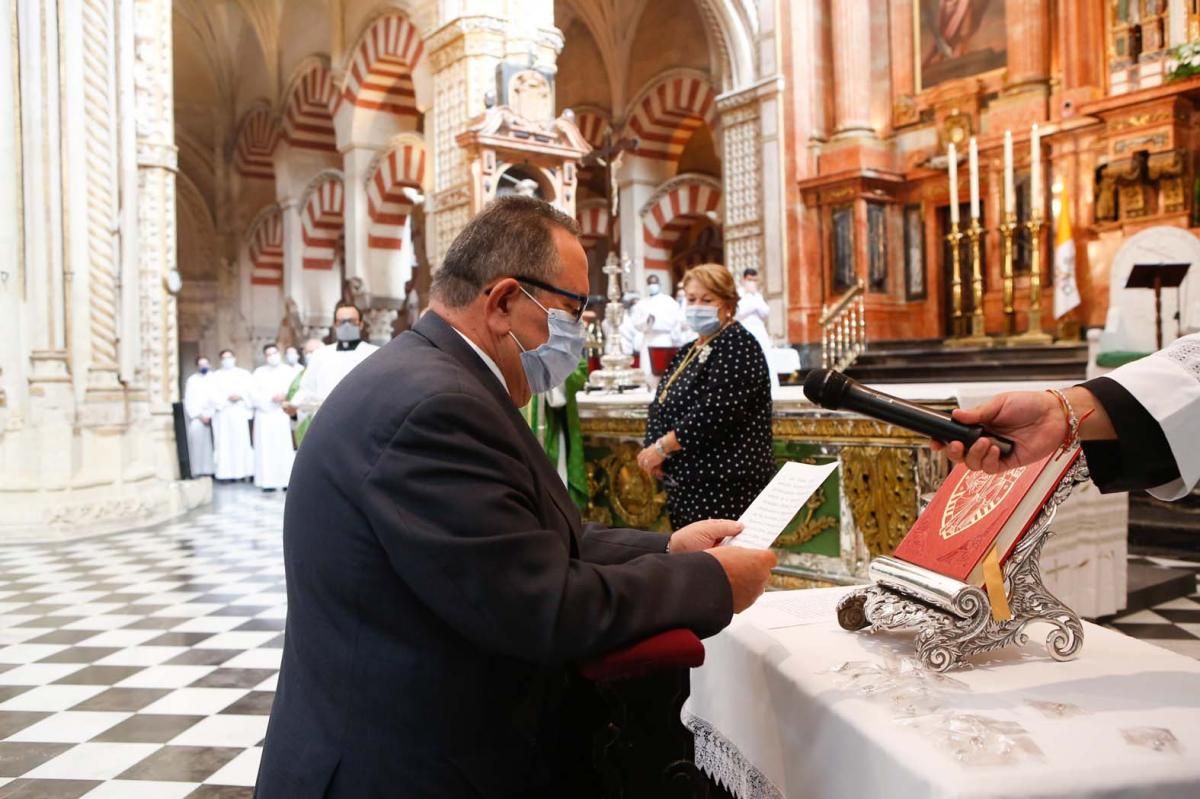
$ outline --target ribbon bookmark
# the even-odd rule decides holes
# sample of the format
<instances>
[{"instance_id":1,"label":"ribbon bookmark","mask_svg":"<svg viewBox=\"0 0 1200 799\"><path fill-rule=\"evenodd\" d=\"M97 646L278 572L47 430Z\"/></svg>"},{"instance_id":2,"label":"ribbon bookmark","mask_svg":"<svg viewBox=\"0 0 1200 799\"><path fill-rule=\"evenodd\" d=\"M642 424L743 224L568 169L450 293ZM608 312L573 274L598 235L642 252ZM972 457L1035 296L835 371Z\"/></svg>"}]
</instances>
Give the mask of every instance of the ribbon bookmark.
<instances>
[{"instance_id":1,"label":"ribbon bookmark","mask_svg":"<svg viewBox=\"0 0 1200 799\"><path fill-rule=\"evenodd\" d=\"M1005 591L1003 575L996 549L993 547L983 561L983 572L985 587L991 607L992 618L999 622L1011 620L1012 615Z\"/></svg>"}]
</instances>

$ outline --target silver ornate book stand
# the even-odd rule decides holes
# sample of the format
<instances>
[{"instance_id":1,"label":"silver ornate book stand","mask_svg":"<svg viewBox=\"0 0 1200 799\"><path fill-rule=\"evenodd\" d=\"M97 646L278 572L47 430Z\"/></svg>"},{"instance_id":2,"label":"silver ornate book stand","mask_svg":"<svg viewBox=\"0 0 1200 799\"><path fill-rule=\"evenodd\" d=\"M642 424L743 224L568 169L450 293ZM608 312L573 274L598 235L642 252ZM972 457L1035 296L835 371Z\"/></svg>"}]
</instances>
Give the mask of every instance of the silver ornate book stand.
<instances>
[{"instance_id":1,"label":"silver ornate book stand","mask_svg":"<svg viewBox=\"0 0 1200 799\"><path fill-rule=\"evenodd\" d=\"M1027 534L1019 542L1002 569L1013 618L1007 621L994 621L986 593L979 588L890 557L873 559L868 572L873 584L850 593L838 603L838 621L846 630L916 630L916 656L925 666L940 672L964 665L967 657L1013 644L1021 645L1027 642L1026 626L1035 621L1052 625L1045 642L1050 657L1060 661L1071 659L1084 643L1081 618L1044 588L1038 561L1058 506L1069 496L1076 485L1090 480L1086 460L1081 456L1061 480Z\"/></svg>"}]
</instances>

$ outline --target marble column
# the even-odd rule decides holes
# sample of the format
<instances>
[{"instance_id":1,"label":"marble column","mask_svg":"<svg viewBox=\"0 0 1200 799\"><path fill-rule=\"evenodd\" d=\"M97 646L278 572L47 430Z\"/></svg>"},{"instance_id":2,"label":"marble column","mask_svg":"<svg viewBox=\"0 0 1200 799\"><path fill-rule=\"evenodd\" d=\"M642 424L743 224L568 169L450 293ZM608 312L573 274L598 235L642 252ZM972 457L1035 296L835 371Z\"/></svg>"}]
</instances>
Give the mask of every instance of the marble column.
<instances>
[{"instance_id":1,"label":"marble column","mask_svg":"<svg viewBox=\"0 0 1200 799\"><path fill-rule=\"evenodd\" d=\"M871 62L869 41L871 26L870 0L831 0L831 19L833 44L835 136L854 136L875 135L870 119L871 101Z\"/></svg>"},{"instance_id":2,"label":"marble column","mask_svg":"<svg viewBox=\"0 0 1200 799\"><path fill-rule=\"evenodd\" d=\"M1049 0L1008 0L1006 6L1007 54L1007 78L1009 86L1045 83L1049 77Z\"/></svg>"},{"instance_id":3,"label":"marble column","mask_svg":"<svg viewBox=\"0 0 1200 799\"><path fill-rule=\"evenodd\" d=\"M368 249L369 229L371 223L366 186L369 170L378 152L370 147L352 146L343 152L344 195L345 276L347 280L358 278L363 282L363 290L374 296L379 290L379 281L373 280L368 267Z\"/></svg>"},{"instance_id":4,"label":"marble column","mask_svg":"<svg viewBox=\"0 0 1200 799\"><path fill-rule=\"evenodd\" d=\"M285 302L289 299L296 303L301 320L306 320L313 309L306 308L304 302L304 294L302 290L303 270L303 236L299 201L292 196L278 200L281 210L283 233L283 282L282 291Z\"/></svg>"}]
</instances>

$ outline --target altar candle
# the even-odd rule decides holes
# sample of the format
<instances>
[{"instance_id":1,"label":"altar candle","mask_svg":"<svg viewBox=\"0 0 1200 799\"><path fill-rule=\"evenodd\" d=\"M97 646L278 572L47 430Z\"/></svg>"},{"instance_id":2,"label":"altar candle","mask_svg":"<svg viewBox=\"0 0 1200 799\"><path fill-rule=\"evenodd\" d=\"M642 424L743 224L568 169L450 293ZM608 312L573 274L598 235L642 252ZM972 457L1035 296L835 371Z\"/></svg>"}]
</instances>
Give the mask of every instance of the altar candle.
<instances>
[{"instance_id":1,"label":"altar candle","mask_svg":"<svg viewBox=\"0 0 1200 799\"><path fill-rule=\"evenodd\" d=\"M1041 155L1040 136L1038 124L1032 126L1030 149L1031 153L1031 210L1034 216L1041 217L1044 209L1041 170Z\"/></svg>"},{"instance_id":2,"label":"altar candle","mask_svg":"<svg viewBox=\"0 0 1200 799\"><path fill-rule=\"evenodd\" d=\"M949 180L950 200L950 217L952 225L959 225L959 207L956 145L951 141L948 151Z\"/></svg>"},{"instance_id":3,"label":"altar candle","mask_svg":"<svg viewBox=\"0 0 1200 799\"><path fill-rule=\"evenodd\" d=\"M1004 207L1006 215L1015 215L1015 203L1013 157L1013 140L1011 131L1006 129L1004 140Z\"/></svg>"},{"instance_id":4,"label":"altar candle","mask_svg":"<svg viewBox=\"0 0 1200 799\"><path fill-rule=\"evenodd\" d=\"M980 218L979 181L978 151L976 138L972 137L970 141L969 152L970 209L971 217L976 220Z\"/></svg>"}]
</instances>

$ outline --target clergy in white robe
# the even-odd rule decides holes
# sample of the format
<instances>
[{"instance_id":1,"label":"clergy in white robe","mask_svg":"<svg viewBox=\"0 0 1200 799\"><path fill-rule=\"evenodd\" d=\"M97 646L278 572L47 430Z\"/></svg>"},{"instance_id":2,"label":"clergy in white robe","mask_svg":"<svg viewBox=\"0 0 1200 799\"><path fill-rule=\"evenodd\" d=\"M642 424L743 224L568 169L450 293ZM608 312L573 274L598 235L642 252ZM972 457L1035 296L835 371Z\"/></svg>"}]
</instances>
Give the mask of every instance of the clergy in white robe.
<instances>
[{"instance_id":1,"label":"clergy in white robe","mask_svg":"<svg viewBox=\"0 0 1200 799\"><path fill-rule=\"evenodd\" d=\"M219 480L238 480L253 476L254 455L250 437L250 422L253 416L253 379L248 371L236 366L236 360L231 350L221 352L221 368L212 374L212 423L215 453L215 477Z\"/></svg>"},{"instance_id":2,"label":"clergy in white robe","mask_svg":"<svg viewBox=\"0 0 1200 799\"><path fill-rule=\"evenodd\" d=\"M300 381L300 385L289 406L295 408L300 414L301 422L305 415L313 415L347 373L380 348L365 341L362 335L363 326L361 314L355 305L342 301L336 306L334 324L335 343L327 345L312 353Z\"/></svg>"},{"instance_id":3,"label":"clergy in white robe","mask_svg":"<svg viewBox=\"0 0 1200 799\"><path fill-rule=\"evenodd\" d=\"M649 347L676 347L680 344L679 335L683 314L675 298L661 291L660 279L655 275L647 277L647 296L635 305L632 312L633 324L643 334L640 363L643 370L648 377L652 374L649 353Z\"/></svg>"},{"instance_id":4,"label":"clergy in white robe","mask_svg":"<svg viewBox=\"0 0 1200 799\"><path fill-rule=\"evenodd\" d=\"M771 362L770 354L772 345L766 324L769 318L769 308L758 288L757 270L747 268L743 273L739 300L735 314L735 319L752 334L760 346L769 366ZM771 368L770 375L773 389L779 387L778 374Z\"/></svg>"},{"instance_id":5,"label":"clergy in white robe","mask_svg":"<svg viewBox=\"0 0 1200 799\"><path fill-rule=\"evenodd\" d=\"M294 455L290 418L283 408L290 386L298 371L298 367L283 363L277 345L269 344L264 348L265 364L257 368L253 374L254 434L254 484L265 491L286 488L289 481Z\"/></svg>"},{"instance_id":6,"label":"clergy in white robe","mask_svg":"<svg viewBox=\"0 0 1200 799\"><path fill-rule=\"evenodd\" d=\"M968 424L980 424L992 432L1015 440L1014 454L1002 459L988 439L982 437L965 454L960 443L944 447L950 459L990 473L1033 462L1078 439L1082 445L1092 480L1104 493L1142 489L1163 500L1181 500L1200 483L1200 332L1180 338L1162 350L1062 392L1009 392L973 409L955 411L955 419Z\"/></svg>"},{"instance_id":7,"label":"clergy in white robe","mask_svg":"<svg viewBox=\"0 0 1200 799\"><path fill-rule=\"evenodd\" d=\"M213 437L211 423L211 404L210 391L212 383L210 363L207 358L201 356L196 359L197 372L189 376L185 384L183 404L187 423L187 436L190 472L192 477L209 476L214 475Z\"/></svg>"}]
</instances>

